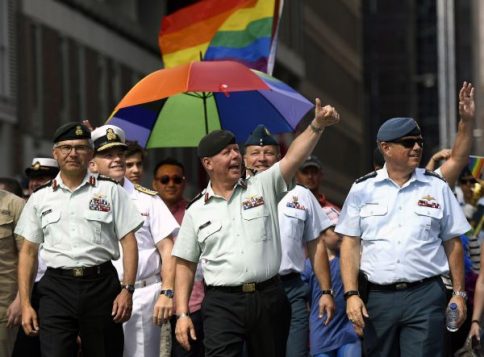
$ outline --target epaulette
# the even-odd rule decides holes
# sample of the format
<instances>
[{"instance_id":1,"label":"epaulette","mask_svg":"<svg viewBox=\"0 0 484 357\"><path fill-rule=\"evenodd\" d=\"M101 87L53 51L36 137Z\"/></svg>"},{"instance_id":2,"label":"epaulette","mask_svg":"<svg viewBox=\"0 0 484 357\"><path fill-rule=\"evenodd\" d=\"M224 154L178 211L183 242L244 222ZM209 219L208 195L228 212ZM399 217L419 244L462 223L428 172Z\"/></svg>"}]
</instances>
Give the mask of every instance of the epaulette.
<instances>
[{"instance_id":1,"label":"epaulette","mask_svg":"<svg viewBox=\"0 0 484 357\"><path fill-rule=\"evenodd\" d=\"M204 193L204 191L203 191L198 194L186 205L186 209L188 209L191 205L202 197L203 197Z\"/></svg>"},{"instance_id":2,"label":"epaulette","mask_svg":"<svg viewBox=\"0 0 484 357\"><path fill-rule=\"evenodd\" d=\"M110 181L116 184L118 184L120 183L115 180L107 176L102 175L98 175L98 178L96 178L100 181Z\"/></svg>"},{"instance_id":3,"label":"epaulette","mask_svg":"<svg viewBox=\"0 0 484 357\"><path fill-rule=\"evenodd\" d=\"M135 184L134 187L137 191L147 194L151 196L157 196L159 192L151 190L138 184Z\"/></svg>"},{"instance_id":4,"label":"epaulette","mask_svg":"<svg viewBox=\"0 0 484 357\"><path fill-rule=\"evenodd\" d=\"M361 177L356 180L355 181L356 185L358 183L360 183L370 178L376 177L377 176L377 172L375 171L373 171Z\"/></svg>"},{"instance_id":5,"label":"epaulette","mask_svg":"<svg viewBox=\"0 0 484 357\"><path fill-rule=\"evenodd\" d=\"M36 192L44 188L49 187L52 185L52 180L49 180L49 181L45 183L33 190L33 192Z\"/></svg>"},{"instance_id":6,"label":"epaulette","mask_svg":"<svg viewBox=\"0 0 484 357\"><path fill-rule=\"evenodd\" d=\"M424 175L431 176L433 176L440 179L445 182L447 182L444 178L435 172L434 171L426 170L425 171Z\"/></svg>"}]
</instances>

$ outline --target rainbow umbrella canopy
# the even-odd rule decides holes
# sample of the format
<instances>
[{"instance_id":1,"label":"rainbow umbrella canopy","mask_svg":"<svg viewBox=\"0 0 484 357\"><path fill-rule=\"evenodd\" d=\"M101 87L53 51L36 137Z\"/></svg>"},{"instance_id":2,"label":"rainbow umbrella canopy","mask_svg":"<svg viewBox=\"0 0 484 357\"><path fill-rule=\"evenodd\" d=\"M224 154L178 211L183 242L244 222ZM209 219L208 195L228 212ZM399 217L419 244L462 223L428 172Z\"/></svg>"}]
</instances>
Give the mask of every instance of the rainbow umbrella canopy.
<instances>
[{"instance_id":1,"label":"rainbow umbrella canopy","mask_svg":"<svg viewBox=\"0 0 484 357\"><path fill-rule=\"evenodd\" d=\"M308 100L284 83L264 73L249 69L245 65L232 61L195 62L153 72L138 82L125 96L116 107L107 123L124 128L128 140L135 140L145 148L178 147L196 147L203 136L214 129L228 129L236 135L237 142L241 143L245 141L253 129L259 124L263 124L274 134L293 131L300 120L314 106Z\"/></svg>"}]
</instances>

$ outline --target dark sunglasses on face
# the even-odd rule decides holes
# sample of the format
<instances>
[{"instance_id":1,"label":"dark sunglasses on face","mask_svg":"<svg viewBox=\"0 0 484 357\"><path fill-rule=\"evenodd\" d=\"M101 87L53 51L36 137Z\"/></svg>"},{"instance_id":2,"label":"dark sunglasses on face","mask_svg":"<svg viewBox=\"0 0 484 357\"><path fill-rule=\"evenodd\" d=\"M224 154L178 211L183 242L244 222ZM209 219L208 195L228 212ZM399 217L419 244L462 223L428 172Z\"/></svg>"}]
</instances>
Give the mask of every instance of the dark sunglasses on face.
<instances>
[{"instance_id":1,"label":"dark sunglasses on face","mask_svg":"<svg viewBox=\"0 0 484 357\"><path fill-rule=\"evenodd\" d=\"M392 141L388 141L391 143L399 144L408 149L413 148L415 145L416 142L422 149L424 143L422 138L403 138L405 139L400 139Z\"/></svg>"},{"instance_id":2,"label":"dark sunglasses on face","mask_svg":"<svg viewBox=\"0 0 484 357\"><path fill-rule=\"evenodd\" d=\"M158 179L160 183L165 185L172 181L176 184L180 184L184 181L185 177L182 177L177 175L171 176L165 175L163 176L162 176Z\"/></svg>"}]
</instances>

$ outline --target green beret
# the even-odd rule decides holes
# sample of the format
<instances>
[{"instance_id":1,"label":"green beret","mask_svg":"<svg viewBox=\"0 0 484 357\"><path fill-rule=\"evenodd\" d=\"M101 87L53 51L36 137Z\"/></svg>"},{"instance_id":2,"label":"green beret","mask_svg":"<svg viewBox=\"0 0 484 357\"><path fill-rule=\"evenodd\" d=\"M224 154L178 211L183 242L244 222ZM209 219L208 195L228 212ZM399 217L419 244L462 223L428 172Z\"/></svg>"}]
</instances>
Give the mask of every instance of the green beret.
<instances>
[{"instance_id":1,"label":"green beret","mask_svg":"<svg viewBox=\"0 0 484 357\"><path fill-rule=\"evenodd\" d=\"M379 129L377 135L377 141L390 141L398 139L405 136L417 136L422 134L419 127L415 120L411 118L398 117L389 119L382 124Z\"/></svg>"},{"instance_id":2,"label":"green beret","mask_svg":"<svg viewBox=\"0 0 484 357\"><path fill-rule=\"evenodd\" d=\"M87 139L91 139L91 133L89 129L84 125L78 122L69 122L61 126L56 130L53 138L53 142L56 143L67 140Z\"/></svg>"},{"instance_id":3,"label":"green beret","mask_svg":"<svg viewBox=\"0 0 484 357\"><path fill-rule=\"evenodd\" d=\"M214 130L208 134L203 137L200 141L197 149L197 153L199 158L208 157L214 156L224 149L228 145L236 143L234 134L227 130Z\"/></svg>"},{"instance_id":4,"label":"green beret","mask_svg":"<svg viewBox=\"0 0 484 357\"><path fill-rule=\"evenodd\" d=\"M279 144L275 138L274 138L270 132L264 125L260 124L254 130L248 138L244 145L247 147L248 146L257 146L274 145L278 146Z\"/></svg>"}]
</instances>

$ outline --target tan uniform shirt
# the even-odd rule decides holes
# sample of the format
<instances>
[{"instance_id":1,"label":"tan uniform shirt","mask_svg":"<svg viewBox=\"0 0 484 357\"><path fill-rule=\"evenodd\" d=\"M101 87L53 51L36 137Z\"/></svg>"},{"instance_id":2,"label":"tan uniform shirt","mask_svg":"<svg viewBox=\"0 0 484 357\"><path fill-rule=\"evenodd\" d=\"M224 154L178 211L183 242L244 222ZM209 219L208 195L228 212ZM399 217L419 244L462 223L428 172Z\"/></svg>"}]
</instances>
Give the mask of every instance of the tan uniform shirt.
<instances>
[{"instance_id":1,"label":"tan uniform shirt","mask_svg":"<svg viewBox=\"0 0 484 357\"><path fill-rule=\"evenodd\" d=\"M17 291L17 273L18 255L22 241L20 237L14 234L14 230L26 201L6 191L0 190L0 323L7 323L6 312L8 307L15 298Z\"/></svg>"},{"instance_id":2,"label":"tan uniform shirt","mask_svg":"<svg viewBox=\"0 0 484 357\"><path fill-rule=\"evenodd\" d=\"M228 202L222 197L215 195L209 183L204 194L187 209L172 255L194 262L201 261L205 280L208 285L221 286L234 286L249 282L262 282L272 277L278 273L281 262L281 242L279 236L279 227L277 211L277 203L284 193L290 189L281 175L279 162L269 169L246 180L239 180Z\"/></svg>"},{"instance_id":3,"label":"tan uniform shirt","mask_svg":"<svg viewBox=\"0 0 484 357\"><path fill-rule=\"evenodd\" d=\"M123 187L107 179L100 179L94 174L87 174L79 187L72 191L64 185L59 174L51 184L35 192L29 199L23 211L16 229L15 233L34 243L43 244L40 254L48 267L67 269L77 267L88 267L98 265L110 260L118 259L120 255L118 241L130 232L137 230L143 223L143 218L134 205Z\"/></svg>"}]
</instances>

